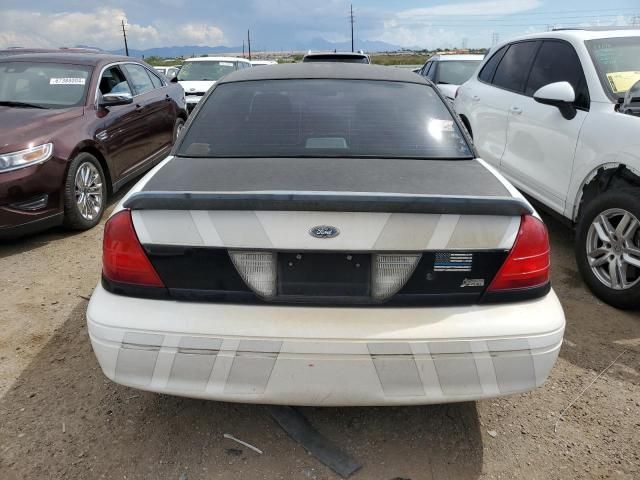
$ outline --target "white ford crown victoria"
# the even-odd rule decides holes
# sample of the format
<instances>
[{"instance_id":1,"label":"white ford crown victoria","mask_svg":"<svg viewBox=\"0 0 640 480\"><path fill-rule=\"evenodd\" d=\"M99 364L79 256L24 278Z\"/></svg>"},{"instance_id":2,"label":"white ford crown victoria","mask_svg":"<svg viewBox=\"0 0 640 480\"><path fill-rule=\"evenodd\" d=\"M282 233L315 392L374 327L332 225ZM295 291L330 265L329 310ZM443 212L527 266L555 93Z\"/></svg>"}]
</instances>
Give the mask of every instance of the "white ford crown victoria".
<instances>
[{"instance_id":1,"label":"white ford crown victoria","mask_svg":"<svg viewBox=\"0 0 640 480\"><path fill-rule=\"evenodd\" d=\"M476 155L445 100L428 81L407 71L373 66L311 63L245 70L228 75L206 94L170 156L139 182L116 209L105 228L102 281L91 298L87 315L91 343L105 375L115 382L150 391L214 400L319 406L418 404L474 400L530 390L543 383L555 362L563 339L564 313L549 283L549 243L545 226L524 198Z\"/></svg>"}]
</instances>

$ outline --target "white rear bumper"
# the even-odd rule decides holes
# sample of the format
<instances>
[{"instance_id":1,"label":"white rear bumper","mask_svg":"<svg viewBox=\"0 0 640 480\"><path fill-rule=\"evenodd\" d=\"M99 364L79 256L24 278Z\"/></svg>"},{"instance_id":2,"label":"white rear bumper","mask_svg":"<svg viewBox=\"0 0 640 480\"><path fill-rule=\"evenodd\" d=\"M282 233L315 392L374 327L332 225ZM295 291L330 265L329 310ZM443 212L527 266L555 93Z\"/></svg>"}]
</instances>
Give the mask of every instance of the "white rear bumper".
<instances>
[{"instance_id":1,"label":"white rear bumper","mask_svg":"<svg viewBox=\"0 0 640 480\"><path fill-rule=\"evenodd\" d=\"M565 322L563 311L553 291L543 299L517 304L427 308L333 308L196 303L139 299L110 294L99 285L91 299L87 314L89 333L95 353L106 376L116 382L145 390L198 398L240 402L327 406L421 404L472 400L531 390L543 383L555 362L561 345Z\"/></svg>"}]
</instances>

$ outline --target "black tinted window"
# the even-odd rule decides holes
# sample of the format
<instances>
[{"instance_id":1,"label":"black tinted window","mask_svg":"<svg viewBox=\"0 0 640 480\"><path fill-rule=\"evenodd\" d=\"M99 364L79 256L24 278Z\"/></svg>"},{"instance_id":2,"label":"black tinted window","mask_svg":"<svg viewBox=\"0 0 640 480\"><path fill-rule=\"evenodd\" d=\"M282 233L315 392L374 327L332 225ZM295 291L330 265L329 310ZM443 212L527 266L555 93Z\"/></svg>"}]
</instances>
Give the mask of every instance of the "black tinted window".
<instances>
[{"instance_id":1,"label":"black tinted window","mask_svg":"<svg viewBox=\"0 0 640 480\"><path fill-rule=\"evenodd\" d=\"M486 62L478 76L479 79L485 82L491 83L497 67L499 63L507 49L507 46L500 49L492 55L490 59Z\"/></svg>"},{"instance_id":2,"label":"black tinted window","mask_svg":"<svg viewBox=\"0 0 640 480\"><path fill-rule=\"evenodd\" d=\"M567 43L551 41L545 41L539 51L536 57L527 83L526 94L533 95L540 87L557 82L565 81L570 83L576 92L576 105L583 107L588 107L589 101L583 71L578 57L572 46Z\"/></svg>"},{"instance_id":3,"label":"black tinted window","mask_svg":"<svg viewBox=\"0 0 640 480\"><path fill-rule=\"evenodd\" d=\"M303 62L327 62L350 63L359 63L368 64L369 62L366 56L354 55L336 55L328 54L326 55L318 55L306 56L303 58Z\"/></svg>"},{"instance_id":4,"label":"black tinted window","mask_svg":"<svg viewBox=\"0 0 640 480\"><path fill-rule=\"evenodd\" d=\"M537 47L537 42L531 41L512 44L504 55L498 66L492 82L495 85L506 89L518 92L524 91L525 82L528 74L532 59Z\"/></svg>"},{"instance_id":5,"label":"black tinted window","mask_svg":"<svg viewBox=\"0 0 640 480\"><path fill-rule=\"evenodd\" d=\"M178 155L189 156L228 156L271 157L277 156L334 157L364 156L390 157L443 158L471 157L471 152L450 113L432 87L411 83L376 81L314 79L310 80L276 80L231 83L218 86L200 110L189 129L184 134Z\"/></svg>"}]
</instances>

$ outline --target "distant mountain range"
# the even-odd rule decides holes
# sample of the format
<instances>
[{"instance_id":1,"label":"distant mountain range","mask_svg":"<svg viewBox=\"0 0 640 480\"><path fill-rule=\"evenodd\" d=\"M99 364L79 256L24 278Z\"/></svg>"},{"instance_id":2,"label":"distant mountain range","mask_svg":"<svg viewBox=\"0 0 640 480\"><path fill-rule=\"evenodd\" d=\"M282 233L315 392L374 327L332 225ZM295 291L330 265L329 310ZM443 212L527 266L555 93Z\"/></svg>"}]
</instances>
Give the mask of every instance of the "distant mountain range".
<instances>
[{"instance_id":1,"label":"distant mountain range","mask_svg":"<svg viewBox=\"0 0 640 480\"><path fill-rule=\"evenodd\" d=\"M141 50L132 48L129 49L129 55L138 58L154 56L165 58L187 57L204 55L237 53L242 52L242 46L173 46L169 47L160 47ZM309 50L331 51L335 50L342 51L351 51L351 42L330 42L321 38L316 38L308 42L299 42L290 50L303 52ZM356 51L361 49L367 52L390 51L398 50L402 47L379 41L355 40L355 47ZM125 54L124 48L115 50L110 53Z\"/></svg>"}]
</instances>

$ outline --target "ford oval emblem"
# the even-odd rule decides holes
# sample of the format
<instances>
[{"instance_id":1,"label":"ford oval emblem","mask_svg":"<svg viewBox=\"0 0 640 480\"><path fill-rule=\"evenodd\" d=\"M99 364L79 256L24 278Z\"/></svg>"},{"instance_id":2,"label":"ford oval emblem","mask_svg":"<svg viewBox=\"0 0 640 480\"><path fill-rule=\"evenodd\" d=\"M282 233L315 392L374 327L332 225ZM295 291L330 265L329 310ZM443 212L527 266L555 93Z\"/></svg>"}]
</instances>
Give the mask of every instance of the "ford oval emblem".
<instances>
[{"instance_id":1,"label":"ford oval emblem","mask_svg":"<svg viewBox=\"0 0 640 480\"><path fill-rule=\"evenodd\" d=\"M320 226L315 226L311 228L309 232L312 236L317 238L326 239L333 238L339 235L340 232L339 229L333 226L325 225L318 225Z\"/></svg>"},{"instance_id":2,"label":"ford oval emblem","mask_svg":"<svg viewBox=\"0 0 640 480\"><path fill-rule=\"evenodd\" d=\"M196 91L196 88L190 88L191 93L192 92Z\"/></svg>"}]
</instances>

